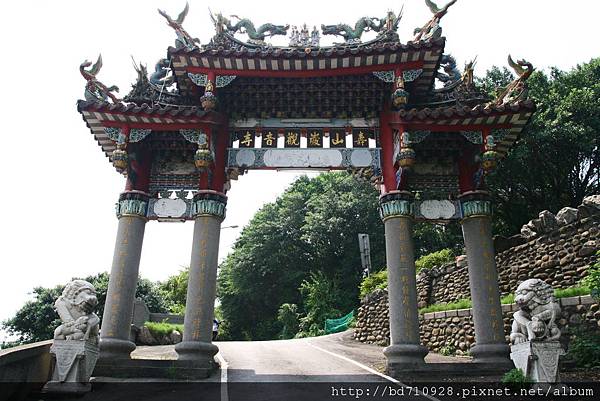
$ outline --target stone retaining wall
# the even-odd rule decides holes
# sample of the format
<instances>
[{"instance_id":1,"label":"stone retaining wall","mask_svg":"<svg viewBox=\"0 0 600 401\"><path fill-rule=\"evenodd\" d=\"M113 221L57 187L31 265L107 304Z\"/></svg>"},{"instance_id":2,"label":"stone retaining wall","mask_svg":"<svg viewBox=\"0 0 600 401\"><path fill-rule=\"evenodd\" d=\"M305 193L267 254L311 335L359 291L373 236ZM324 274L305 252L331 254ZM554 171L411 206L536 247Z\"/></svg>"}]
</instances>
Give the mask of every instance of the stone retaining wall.
<instances>
[{"instance_id":1,"label":"stone retaining wall","mask_svg":"<svg viewBox=\"0 0 600 401\"><path fill-rule=\"evenodd\" d=\"M458 355L467 353L475 341L471 309L462 309L439 312L426 313L419 316L421 343L429 348L433 352L441 352L444 347L453 348ZM364 299L358 313L354 338L362 342L376 344L385 346L389 344L389 323L387 290L377 290ZM588 295L560 299L562 314L558 324L564 334L568 333L570 328L583 324L600 329L600 304ZM504 331L508 344L513 312L517 310L516 304L502 306L504 321Z\"/></svg>"},{"instance_id":2,"label":"stone retaining wall","mask_svg":"<svg viewBox=\"0 0 600 401\"><path fill-rule=\"evenodd\" d=\"M497 253L496 260L499 278L500 291L503 296L512 293L520 282L528 278L539 278L556 288L567 288L578 284L581 279L585 277L588 267L595 262L595 253L600 247L600 210L550 231L533 237L527 241L520 235L499 242L518 245L502 250L505 246L497 245L502 251ZM423 270L417 276L418 307L422 308L431 304L453 302L465 298L470 298L467 261L465 257L459 257L455 263Z\"/></svg>"}]
</instances>

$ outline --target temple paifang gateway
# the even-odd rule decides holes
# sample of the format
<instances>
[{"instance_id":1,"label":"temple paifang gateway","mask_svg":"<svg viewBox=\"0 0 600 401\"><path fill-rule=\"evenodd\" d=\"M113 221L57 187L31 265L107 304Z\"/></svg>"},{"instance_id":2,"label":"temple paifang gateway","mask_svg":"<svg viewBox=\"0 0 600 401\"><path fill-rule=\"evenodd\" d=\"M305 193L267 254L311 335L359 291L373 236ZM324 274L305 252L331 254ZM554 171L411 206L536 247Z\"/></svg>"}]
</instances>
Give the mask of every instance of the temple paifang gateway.
<instances>
[{"instance_id":1,"label":"temple paifang gateway","mask_svg":"<svg viewBox=\"0 0 600 401\"><path fill-rule=\"evenodd\" d=\"M527 98L526 80L534 69L529 62L508 60L519 76L493 100L473 85L474 60L460 72L453 57L445 54L440 21L455 0L441 8L426 0L434 16L408 42L402 44L396 32L402 16L389 11L383 18L360 18L353 28L347 25L322 25L321 30L265 24L257 28L249 19L233 22L220 14L211 15L217 32L207 45L202 45L182 27L188 7L175 19L160 11L178 38L150 75L143 65L135 66L139 76L131 91L122 101L111 94L116 87L107 87L96 78L103 61L82 63L80 70L87 82L84 100L78 101L78 109L102 149L117 170L128 178L117 205L119 226L101 334L101 361L127 361L135 346L128 338L145 223L149 220L195 220L183 342L176 347L180 363L203 376L212 368L217 347L210 342L216 282L219 235L231 181L252 169L294 169L347 170L360 179L369 180L381 190L381 214L385 227L389 281L391 345L385 349L390 374L398 376L403 368L423 365L427 349L419 344L412 224L413 219L440 221L461 220L469 263L469 272L477 346L471 351L477 363L510 364L505 341L491 234L491 201L485 189L485 175L505 156L536 107ZM290 35L289 47L276 47L264 42L269 35ZM320 45L320 35L338 35L343 42L328 47ZM361 42L362 32L377 31L376 39ZM244 32L249 38L244 42L234 35Z\"/></svg>"}]
</instances>

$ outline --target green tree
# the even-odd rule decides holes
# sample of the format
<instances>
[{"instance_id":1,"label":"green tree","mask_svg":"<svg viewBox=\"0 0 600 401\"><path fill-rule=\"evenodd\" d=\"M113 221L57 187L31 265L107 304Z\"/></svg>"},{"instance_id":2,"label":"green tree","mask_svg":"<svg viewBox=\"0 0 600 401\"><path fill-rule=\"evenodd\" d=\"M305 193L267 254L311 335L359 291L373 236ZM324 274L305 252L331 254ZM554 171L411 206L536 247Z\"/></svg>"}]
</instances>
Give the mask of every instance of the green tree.
<instances>
[{"instance_id":1,"label":"green tree","mask_svg":"<svg viewBox=\"0 0 600 401\"><path fill-rule=\"evenodd\" d=\"M278 308L286 302L299 305L299 313L306 314L299 289L303 281L309 280L311 272L321 272L339 288L344 288L345 293L337 299L339 309L354 308L357 297L357 285L361 276L361 268L357 233L368 233L371 239L373 266L383 266L384 246L383 231L377 210L377 192L368 184L357 181L345 173L327 173L312 179L301 177L275 202L264 206L243 230L231 253L221 265L218 283L218 291L224 318L229 323L232 337L238 339L265 339L276 338L281 331L281 323L277 322Z\"/></svg>"},{"instance_id":2,"label":"green tree","mask_svg":"<svg viewBox=\"0 0 600 401\"><path fill-rule=\"evenodd\" d=\"M224 318L233 339L270 339L279 337L283 325L277 318L280 305L287 303L298 305L297 313L301 315L304 323L303 330L309 329L311 325L323 326L325 311L336 312L330 318L346 313L358 307L359 284L362 278L362 270L358 245L358 233L367 233L370 237L372 266L380 270L385 264L385 245L383 227L378 212L378 193L369 183L358 181L346 173L323 173L315 178L300 177L273 203L265 205L243 230L232 251L221 265L218 281L218 293ZM456 228L439 226L429 227L418 225L416 231L417 256L444 248L460 247L462 240L456 241ZM320 284L335 290L335 296L327 298L327 305L316 311L311 303L309 285L317 289Z\"/></svg>"},{"instance_id":3,"label":"green tree","mask_svg":"<svg viewBox=\"0 0 600 401\"><path fill-rule=\"evenodd\" d=\"M54 302L62 293L64 286L60 285L52 288L36 287L33 291L33 299L26 302L24 306L16 312L15 316L2 322L2 327L12 335L18 336L15 345L51 339L55 328L60 325L60 320L54 309ZM140 278L136 288L136 297L143 299L151 312L167 312L166 304L158 290L157 285L146 279ZM102 318L108 286L109 274L105 272L83 278L95 287L98 300L97 315Z\"/></svg>"},{"instance_id":4,"label":"green tree","mask_svg":"<svg viewBox=\"0 0 600 401\"><path fill-rule=\"evenodd\" d=\"M182 269L175 275L169 277L166 281L159 284L159 289L171 313L184 314L186 301L188 280L189 278L189 267L187 267Z\"/></svg>"},{"instance_id":5,"label":"green tree","mask_svg":"<svg viewBox=\"0 0 600 401\"><path fill-rule=\"evenodd\" d=\"M585 196L600 192L600 57L566 72L553 68L549 74L536 70L529 80L529 97L537 104L537 110L523 132L521 138L496 171L489 176L487 182L495 198L496 209L495 218L495 230L502 234L513 234L519 231L521 226L545 208L554 212L565 206L577 207ZM506 73L493 68L482 81L483 87L491 87L493 82L506 81Z\"/></svg>"}]
</instances>

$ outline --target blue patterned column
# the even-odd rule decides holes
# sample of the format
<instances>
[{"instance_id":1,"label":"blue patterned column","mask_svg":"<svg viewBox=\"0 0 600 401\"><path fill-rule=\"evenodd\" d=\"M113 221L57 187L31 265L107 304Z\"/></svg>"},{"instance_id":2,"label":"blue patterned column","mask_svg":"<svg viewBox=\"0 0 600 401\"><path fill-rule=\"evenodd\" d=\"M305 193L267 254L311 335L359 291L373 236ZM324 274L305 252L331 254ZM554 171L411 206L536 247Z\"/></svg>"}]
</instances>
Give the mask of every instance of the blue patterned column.
<instances>
[{"instance_id":1,"label":"blue patterned column","mask_svg":"<svg viewBox=\"0 0 600 401\"><path fill-rule=\"evenodd\" d=\"M220 229L221 222L225 218L226 196L221 193L214 191L205 190L199 192L194 196L192 206L192 214L195 220L191 259L186 301L183 341L175 347L179 359L193 361L196 367L210 369L215 366L214 355L218 352L218 348L212 343L212 324L214 316L214 305L216 293L216 285Z\"/></svg>"},{"instance_id":2,"label":"blue patterned column","mask_svg":"<svg viewBox=\"0 0 600 401\"><path fill-rule=\"evenodd\" d=\"M147 208L150 196L144 192L136 191L128 191L121 194L116 209L117 216L119 220L117 236L100 334L100 358L109 359L130 358L129 354L135 349L135 344L130 340L131 322L139 269L139 265L146 222Z\"/></svg>"},{"instance_id":3,"label":"blue patterned column","mask_svg":"<svg viewBox=\"0 0 600 401\"><path fill-rule=\"evenodd\" d=\"M384 349L384 353L387 359L387 372L393 376L399 376L404 368L424 363L424 358L428 351L425 347L420 344L416 286L416 277L412 231L414 212L414 197L410 192L402 191L392 191L380 197L380 214L384 223L385 231L388 278L389 315L390 323L390 346Z\"/></svg>"},{"instance_id":4,"label":"blue patterned column","mask_svg":"<svg viewBox=\"0 0 600 401\"><path fill-rule=\"evenodd\" d=\"M462 219L461 223L467 256L470 291L471 294L475 335L475 346L470 350L476 362L482 362L511 365L509 357L509 349L504 336L504 327L493 244L491 224L491 199L488 192L482 191L474 191L465 193L459 197L461 208Z\"/></svg>"}]
</instances>

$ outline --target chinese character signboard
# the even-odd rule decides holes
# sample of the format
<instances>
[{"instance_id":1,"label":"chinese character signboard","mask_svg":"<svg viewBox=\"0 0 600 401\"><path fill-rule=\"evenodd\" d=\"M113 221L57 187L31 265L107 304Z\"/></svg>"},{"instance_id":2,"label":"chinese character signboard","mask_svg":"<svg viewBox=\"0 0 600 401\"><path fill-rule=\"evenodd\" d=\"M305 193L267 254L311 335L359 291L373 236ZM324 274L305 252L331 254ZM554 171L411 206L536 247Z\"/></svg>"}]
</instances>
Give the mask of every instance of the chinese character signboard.
<instances>
[{"instance_id":1,"label":"chinese character signboard","mask_svg":"<svg viewBox=\"0 0 600 401\"><path fill-rule=\"evenodd\" d=\"M307 130L307 147L310 148L319 148L323 147L323 133L322 129L311 129Z\"/></svg>"},{"instance_id":2,"label":"chinese character signboard","mask_svg":"<svg viewBox=\"0 0 600 401\"><path fill-rule=\"evenodd\" d=\"M262 148L276 148L277 146L277 139L278 135L276 130L266 129L268 130L263 130L262 135Z\"/></svg>"},{"instance_id":3,"label":"chinese character signboard","mask_svg":"<svg viewBox=\"0 0 600 401\"><path fill-rule=\"evenodd\" d=\"M346 135L346 132L344 128L333 128L335 129L330 129L329 133L330 141L330 147L333 148L342 148L346 147L346 143L345 139Z\"/></svg>"},{"instance_id":4,"label":"chinese character signboard","mask_svg":"<svg viewBox=\"0 0 600 401\"><path fill-rule=\"evenodd\" d=\"M300 147L300 139L301 133L299 129L286 129L285 132L284 136L285 140L284 145L286 147Z\"/></svg>"}]
</instances>

